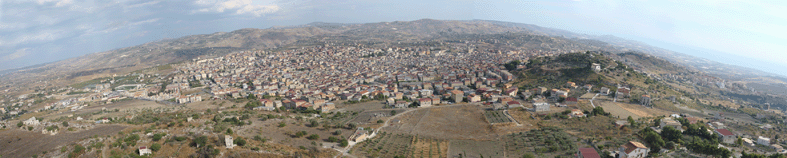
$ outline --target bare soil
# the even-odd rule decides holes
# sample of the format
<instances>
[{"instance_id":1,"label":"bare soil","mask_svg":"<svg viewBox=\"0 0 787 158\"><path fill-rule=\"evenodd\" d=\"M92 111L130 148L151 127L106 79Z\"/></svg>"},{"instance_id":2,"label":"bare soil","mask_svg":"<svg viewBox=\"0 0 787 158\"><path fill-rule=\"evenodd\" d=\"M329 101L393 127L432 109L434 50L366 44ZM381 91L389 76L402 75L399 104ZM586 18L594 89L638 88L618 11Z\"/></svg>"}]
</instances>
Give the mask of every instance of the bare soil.
<instances>
[{"instance_id":1,"label":"bare soil","mask_svg":"<svg viewBox=\"0 0 787 158\"><path fill-rule=\"evenodd\" d=\"M410 112L399 117L400 123L394 124L385 128L384 131L390 131L394 133L404 133L414 135L432 137L446 139L491 139L497 137L491 125L484 120L483 110L477 106L473 105L458 105L454 106L446 106L430 108L420 109L416 111Z\"/></svg>"}]
</instances>

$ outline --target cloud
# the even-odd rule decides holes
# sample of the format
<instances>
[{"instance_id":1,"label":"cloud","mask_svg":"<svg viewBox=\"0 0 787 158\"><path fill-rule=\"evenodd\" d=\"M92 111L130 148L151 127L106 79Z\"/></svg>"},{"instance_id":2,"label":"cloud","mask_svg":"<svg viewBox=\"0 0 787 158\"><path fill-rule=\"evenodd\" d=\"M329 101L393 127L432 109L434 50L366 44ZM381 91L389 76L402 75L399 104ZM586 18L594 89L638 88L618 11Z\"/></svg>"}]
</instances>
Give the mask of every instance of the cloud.
<instances>
[{"instance_id":1,"label":"cloud","mask_svg":"<svg viewBox=\"0 0 787 158\"><path fill-rule=\"evenodd\" d=\"M73 4L73 0L38 0L35 2L41 5L54 3L55 5L55 7L60 7L68 5Z\"/></svg>"},{"instance_id":2,"label":"cloud","mask_svg":"<svg viewBox=\"0 0 787 158\"><path fill-rule=\"evenodd\" d=\"M263 15L272 13L280 11L280 6L273 4L256 4L249 0L199 0L195 2L198 6L205 7L196 10L193 12L204 12L223 13L226 11L234 11L238 15L249 14L254 16L259 17Z\"/></svg>"},{"instance_id":3,"label":"cloud","mask_svg":"<svg viewBox=\"0 0 787 158\"><path fill-rule=\"evenodd\" d=\"M29 54L29 52L27 50L30 48L22 48L17 50L13 53L0 57L0 61L2 61L4 62L20 58L25 56Z\"/></svg>"}]
</instances>

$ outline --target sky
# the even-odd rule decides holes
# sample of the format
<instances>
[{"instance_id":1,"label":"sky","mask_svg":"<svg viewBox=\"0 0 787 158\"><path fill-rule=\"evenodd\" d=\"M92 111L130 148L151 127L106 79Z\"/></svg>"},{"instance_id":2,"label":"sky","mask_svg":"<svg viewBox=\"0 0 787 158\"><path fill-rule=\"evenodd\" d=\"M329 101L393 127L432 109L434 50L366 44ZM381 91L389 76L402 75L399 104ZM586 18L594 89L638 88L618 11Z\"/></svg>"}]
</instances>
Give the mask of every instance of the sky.
<instances>
[{"instance_id":1,"label":"sky","mask_svg":"<svg viewBox=\"0 0 787 158\"><path fill-rule=\"evenodd\" d=\"M426 18L444 20L462 20L483 19L524 23L594 35L611 35L639 41L678 52L722 62L787 75L787 30L787 1L723 0L488 0L413 0L391 1L367 0L132 0L110 1L106 0L0 0L0 70L15 68L56 61L92 53L127 47L164 39L181 37L189 35L231 31L244 28L263 28L298 25L314 22L361 23L416 20Z\"/></svg>"}]
</instances>

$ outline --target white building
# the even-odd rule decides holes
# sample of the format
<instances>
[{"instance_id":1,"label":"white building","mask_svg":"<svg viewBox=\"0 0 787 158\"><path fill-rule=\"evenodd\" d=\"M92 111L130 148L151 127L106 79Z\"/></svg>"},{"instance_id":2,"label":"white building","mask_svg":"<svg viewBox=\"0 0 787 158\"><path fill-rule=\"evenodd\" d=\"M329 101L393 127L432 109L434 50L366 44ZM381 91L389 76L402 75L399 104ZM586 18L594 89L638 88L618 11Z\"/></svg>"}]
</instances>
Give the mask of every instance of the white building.
<instances>
[{"instance_id":1,"label":"white building","mask_svg":"<svg viewBox=\"0 0 787 158\"><path fill-rule=\"evenodd\" d=\"M601 71L601 67L600 64L596 63L592 63L591 65L591 69L596 72L597 72Z\"/></svg>"},{"instance_id":2,"label":"white building","mask_svg":"<svg viewBox=\"0 0 787 158\"><path fill-rule=\"evenodd\" d=\"M628 143L621 146L619 150L619 158L645 158L650 150L643 144L639 142L637 142L629 141Z\"/></svg>"},{"instance_id":3,"label":"white building","mask_svg":"<svg viewBox=\"0 0 787 158\"><path fill-rule=\"evenodd\" d=\"M600 87L599 93L602 95L608 95L610 90L610 89L606 87L602 87L601 89Z\"/></svg>"},{"instance_id":4,"label":"white building","mask_svg":"<svg viewBox=\"0 0 787 158\"><path fill-rule=\"evenodd\" d=\"M757 139L757 144L763 145L766 146L770 146L770 138L766 138L766 137L759 136L758 141Z\"/></svg>"},{"instance_id":5,"label":"white building","mask_svg":"<svg viewBox=\"0 0 787 158\"><path fill-rule=\"evenodd\" d=\"M147 155L151 155L152 153L151 149L150 149L145 146L141 146L140 148L139 146L139 155L142 156Z\"/></svg>"},{"instance_id":6,"label":"white building","mask_svg":"<svg viewBox=\"0 0 787 158\"><path fill-rule=\"evenodd\" d=\"M534 111L538 112L549 111L549 104L543 101L535 101L537 102L533 103Z\"/></svg>"},{"instance_id":7,"label":"white building","mask_svg":"<svg viewBox=\"0 0 787 158\"><path fill-rule=\"evenodd\" d=\"M226 148L232 148L237 145L234 144L234 141L232 137L228 135L225 135L224 138L224 140Z\"/></svg>"},{"instance_id":8,"label":"white building","mask_svg":"<svg viewBox=\"0 0 787 158\"><path fill-rule=\"evenodd\" d=\"M32 117L28 119L24 121L23 120L23 124L27 126L36 126L40 125L40 122L34 117Z\"/></svg>"}]
</instances>

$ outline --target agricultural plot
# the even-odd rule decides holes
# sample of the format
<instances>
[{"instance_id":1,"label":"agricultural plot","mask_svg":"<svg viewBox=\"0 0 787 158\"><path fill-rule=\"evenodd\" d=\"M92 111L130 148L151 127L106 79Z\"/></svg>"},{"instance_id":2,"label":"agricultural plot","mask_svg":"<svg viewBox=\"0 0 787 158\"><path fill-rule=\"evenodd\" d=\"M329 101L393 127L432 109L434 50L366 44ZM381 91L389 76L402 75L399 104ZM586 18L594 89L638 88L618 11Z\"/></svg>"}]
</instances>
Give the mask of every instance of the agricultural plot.
<instances>
[{"instance_id":1,"label":"agricultural plot","mask_svg":"<svg viewBox=\"0 0 787 158\"><path fill-rule=\"evenodd\" d=\"M356 155L362 155L368 157L390 157L399 156L412 155L414 150L412 144L414 137L410 135L402 134L397 134L382 132L372 139L364 141L357 145L352 149L352 153Z\"/></svg>"},{"instance_id":2,"label":"agricultural plot","mask_svg":"<svg viewBox=\"0 0 787 158\"><path fill-rule=\"evenodd\" d=\"M465 140L451 140L450 143L450 154L449 152L450 157L478 158L483 157L504 157L504 153L502 149L504 149L504 144L500 141L487 141Z\"/></svg>"},{"instance_id":3,"label":"agricultural plot","mask_svg":"<svg viewBox=\"0 0 787 158\"><path fill-rule=\"evenodd\" d=\"M527 153L531 153L540 157L568 156L572 156L577 151L577 143L576 139L561 129L557 128L546 127L541 129L511 134L504 137L505 151L507 157L521 157Z\"/></svg>"},{"instance_id":4,"label":"agricultural plot","mask_svg":"<svg viewBox=\"0 0 787 158\"><path fill-rule=\"evenodd\" d=\"M447 141L437 139L425 138L415 138L413 142L413 151L411 155L408 156L412 157L435 158L443 158L447 157L449 145Z\"/></svg>"},{"instance_id":5,"label":"agricultural plot","mask_svg":"<svg viewBox=\"0 0 787 158\"><path fill-rule=\"evenodd\" d=\"M485 110L484 115L487 121L491 124L503 123L507 123L512 122L506 115L504 111L502 110L495 110L491 111L486 111Z\"/></svg>"},{"instance_id":6,"label":"agricultural plot","mask_svg":"<svg viewBox=\"0 0 787 158\"><path fill-rule=\"evenodd\" d=\"M352 153L356 155L361 155L367 157L392 157L399 156L433 158L445 158L447 154L449 145L447 141L437 139L425 138L419 138L415 136L405 134L381 133L379 135L372 139L359 143L352 149Z\"/></svg>"}]
</instances>

